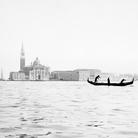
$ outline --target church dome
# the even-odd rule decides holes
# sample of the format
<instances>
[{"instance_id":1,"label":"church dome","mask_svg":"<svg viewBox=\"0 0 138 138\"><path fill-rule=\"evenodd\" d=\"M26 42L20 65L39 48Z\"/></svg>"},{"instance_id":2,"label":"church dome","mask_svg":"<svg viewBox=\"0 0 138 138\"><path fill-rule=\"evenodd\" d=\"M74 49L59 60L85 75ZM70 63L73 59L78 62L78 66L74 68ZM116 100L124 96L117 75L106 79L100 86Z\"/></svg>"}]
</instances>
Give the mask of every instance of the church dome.
<instances>
[{"instance_id":1,"label":"church dome","mask_svg":"<svg viewBox=\"0 0 138 138\"><path fill-rule=\"evenodd\" d=\"M36 59L33 63L33 65L39 65L40 63L39 59L37 57Z\"/></svg>"}]
</instances>

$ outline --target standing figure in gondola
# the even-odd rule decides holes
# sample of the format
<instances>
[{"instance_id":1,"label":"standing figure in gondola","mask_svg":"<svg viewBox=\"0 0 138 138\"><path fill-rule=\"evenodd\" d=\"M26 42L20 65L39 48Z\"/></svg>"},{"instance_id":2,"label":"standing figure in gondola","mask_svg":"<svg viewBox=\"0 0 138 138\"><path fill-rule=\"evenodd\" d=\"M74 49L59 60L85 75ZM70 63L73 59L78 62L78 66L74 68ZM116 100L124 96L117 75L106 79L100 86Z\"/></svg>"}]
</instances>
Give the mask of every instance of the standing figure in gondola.
<instances>
[{"instance_id":1,"label":"standing figure in gondola","mask_svg":"<svg viewBox=\"0 0 138 138\"><path fill-rule=\"evenodd\" d=\"M126 79L122 79L120 83L122 84Z\"/></svg>"},{"instance_id":2,"label":"standing figure in gondola","mask_svg":"<svg viewBox=\"0 0 138 138\"><path fill-rule=\"evenodd\" d=\"M97 83L97 80L101 77L99 75L95 77L95 79L94 83Z\"/></svg>"},{"instance_id":3,"label":"standing figure in gondola","mask_svg":"<svg viewBox=\"0 0 138 138\"><path fill-rule=\"evenodd\" d=\"M108 87L110 84L110 78L108 76L107 83L108 81Z\"/></svg>"}]
</instances>

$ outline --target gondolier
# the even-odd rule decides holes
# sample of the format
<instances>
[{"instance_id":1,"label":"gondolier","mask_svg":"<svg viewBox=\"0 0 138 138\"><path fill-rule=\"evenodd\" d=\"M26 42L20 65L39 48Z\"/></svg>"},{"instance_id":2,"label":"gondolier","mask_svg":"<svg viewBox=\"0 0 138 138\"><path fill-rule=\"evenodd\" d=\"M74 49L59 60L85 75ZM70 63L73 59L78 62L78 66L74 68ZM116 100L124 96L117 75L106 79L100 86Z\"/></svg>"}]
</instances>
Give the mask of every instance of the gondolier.
<instances>
[{"instance_id":1,"label":"gondolier","mask_svg":"<svg viewBox=\"0 0 138 138\"><path fill-rule=\"evenodd\" d=\"M94 83L98 83L97 82L100 77L99 75L95 77L95 79Z\"/></svg>"}]
</instances>

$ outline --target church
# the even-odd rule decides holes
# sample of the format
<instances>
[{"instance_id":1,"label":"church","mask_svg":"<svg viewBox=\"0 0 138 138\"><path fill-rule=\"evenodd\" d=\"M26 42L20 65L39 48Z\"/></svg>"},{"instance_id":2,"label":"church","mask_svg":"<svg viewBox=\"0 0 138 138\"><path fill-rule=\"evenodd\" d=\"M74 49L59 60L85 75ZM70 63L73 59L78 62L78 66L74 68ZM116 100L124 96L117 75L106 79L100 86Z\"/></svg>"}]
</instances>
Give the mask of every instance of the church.
<instances>
[{"instance_id":1,"label":"church","mask_svg":"<svg viewBox=\"0 0 138 138\"><path fill-rule=\"evenodd\" d=\"M25 52L23 47L23 43L22 46L20 56L20 71L18 72L10 72L10 77L9 79L13 81L26 80L31 80L29 81L33 80L31 81L35 80L39 80L43 81L45 80L49 80L49 74L50 76L49 67L47 67L43 65L41 65L39 60L37 56L36 60L32 63L30 64L32 65L25 66Z\"/></svg>"}]
</instances>

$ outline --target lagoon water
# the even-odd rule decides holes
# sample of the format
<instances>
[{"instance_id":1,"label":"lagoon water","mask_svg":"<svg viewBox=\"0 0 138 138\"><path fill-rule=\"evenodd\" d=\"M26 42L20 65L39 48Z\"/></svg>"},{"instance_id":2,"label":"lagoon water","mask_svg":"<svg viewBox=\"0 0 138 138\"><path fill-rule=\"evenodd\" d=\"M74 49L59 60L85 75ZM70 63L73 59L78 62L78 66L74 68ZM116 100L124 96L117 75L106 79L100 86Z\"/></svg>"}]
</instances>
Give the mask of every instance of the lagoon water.
<instances>
[{"instance_id":1,"label":"lagoon water","mask_svg":"<svg viewBox=\"0 0 138 138\"><path fill-rule=\"evenodd\" d=\"M91 85L86 82L73 82L57 81L35 82L19 82L1 81L0 84L0 138L137 138L138 136L138 82L134 82L133 86L120 87L116 87L100 86L96 87Z\"/></svg>"}]
</instances>

